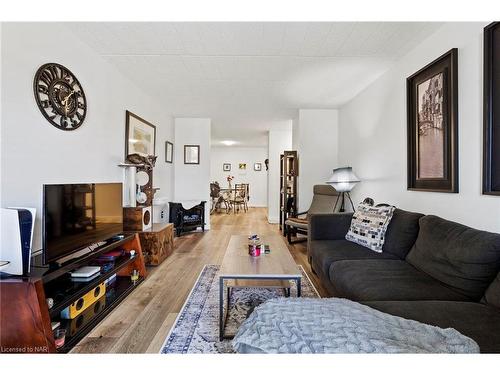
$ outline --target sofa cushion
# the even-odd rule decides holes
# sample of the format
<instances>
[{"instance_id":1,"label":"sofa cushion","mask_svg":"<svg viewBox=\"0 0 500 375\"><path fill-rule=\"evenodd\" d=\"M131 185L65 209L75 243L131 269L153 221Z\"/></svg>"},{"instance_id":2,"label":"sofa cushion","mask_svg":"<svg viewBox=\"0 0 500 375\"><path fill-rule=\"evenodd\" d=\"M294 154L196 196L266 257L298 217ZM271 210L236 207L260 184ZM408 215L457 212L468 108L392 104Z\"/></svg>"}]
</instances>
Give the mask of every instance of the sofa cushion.
<instances>
[{"instance_id":1,"label":"sofa cushion","mask_svg":"<svg viewBox=\"0 0 500 375\"><path fill-rule=\"evenodd\" d=\"M329 277L337 293L334 297L342 297L358 301L387 300L455 300L460 301L469 300L467 297L452 290L428 275L418 270L403 260L375 260L345 260L332 263L329 270Z\"/></svg>"},{"instance_id":2,"label":"sofa cushion","mask_svg":"<svg viewBox=\"0 0 500 375\"><path fill-rule=\"evenodd\" d=\"M360 203L357 210L353 215L350 228L345 238L350 241L366 247L381 254L385 239L385 235L388 225L392 218L395 207L389 206L373 207L369 205Z\"/></svg>"},{"instance_id":3,"label":"sofa cushion","mask_svg":"<svg viewBox=\"0 0 500 375\"><path fill-rule=\"evenodd\" d=\"M329 269L332 262L341 260L372 259L399 259L395 256L388 253L377 253L365 247L346 240L323 240L319 241L311 241L310 245L312 252L311 252L314 270L317 272L321 272L328 277L329 274Z\"/></svg>"},{"instance_id":4,"label":"sofa cushion","mask_svg":"<svg viewBox=\"0 0 500 375\"><path fill-rule=\"evenodd\" d=\"M478 230L434 216L428 215L420 219L420 230L417 239L406 260L417 268L438 280L475 300L479 301L500 270L500 234L496 234Z\"/></svg>"},{"instance_id":5,"label":"sofa cushion","mask_svg":"<svg viewBox=\"0 0 500 375\"><path fill-rule=\"evenodd\" d=\"M424 215L422 214L403 210L395 208L393 215L386 232L384 245L383 248L383 252L387 252L395 255L404 260L417 238L419 230L419 219Z\"/></svg>"},{"instance_id":6,"label":"sofa cushion","mask_svg":"<svg viewBox=\"0 0 500 375\"><path fill-rule=\"evenodd\" d=\"M476 341L483 353L500 353L500 310L493 307L473 302L428 301L371 301L362 303L383 312L443 328L453 328Z\"/></svg>"},{"instance_id":7,"label":"sofa cushion","mask_svg":"<svg viewBox=\"0 0 500 375\"><path fill-rule=\"evenodd\" d=\"M489 304L498 308L500 308L500 272L496 277L492 284L488 287L483 298L483 302Z\"/></svg>"}]
</instances>

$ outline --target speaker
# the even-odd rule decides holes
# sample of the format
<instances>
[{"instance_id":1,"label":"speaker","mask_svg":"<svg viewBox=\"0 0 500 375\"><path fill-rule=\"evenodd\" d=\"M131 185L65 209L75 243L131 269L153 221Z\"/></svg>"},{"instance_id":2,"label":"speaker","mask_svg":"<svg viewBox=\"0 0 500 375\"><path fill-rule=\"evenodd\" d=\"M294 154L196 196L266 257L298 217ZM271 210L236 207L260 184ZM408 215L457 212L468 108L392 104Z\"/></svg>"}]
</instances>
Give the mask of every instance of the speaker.
<instances>
[{"instance_id":1,"label":"speaker","mask_svg":"<svg viewBox=\"0 0 500 375\"><path fill-rule=\"evenodd\" d=\"M80 328L84 326L93 319L93 317L103 311L106 304L106 297L104 294L102 297L86 309L74 319L72 319L69 326L70 336L74 336L80 329Z\"/></svg>"},{"instance_id":2,"label":"speaker","mask_svg":"<svg viewBox=\"0 0 500 375\"><path fill-rule=\"evenodd\" d=\"M71 304L71 305L65 308L61 313L61 318L66 319L73 319L79 315L95 302L105 295L106 289L105 282L103 282Z\"/></svg>"},{"instance_id":3,"label":"speaker","mask_svg":"<svg viewBox=\"0 0 500 375\"><path fill-rule=\"evenodd\" d=\"M151 229L153 220L152 213L152 206L138 206L136 207L123 207L123 227L124 231L143 231Z\"/></svg>"}]
</instances>

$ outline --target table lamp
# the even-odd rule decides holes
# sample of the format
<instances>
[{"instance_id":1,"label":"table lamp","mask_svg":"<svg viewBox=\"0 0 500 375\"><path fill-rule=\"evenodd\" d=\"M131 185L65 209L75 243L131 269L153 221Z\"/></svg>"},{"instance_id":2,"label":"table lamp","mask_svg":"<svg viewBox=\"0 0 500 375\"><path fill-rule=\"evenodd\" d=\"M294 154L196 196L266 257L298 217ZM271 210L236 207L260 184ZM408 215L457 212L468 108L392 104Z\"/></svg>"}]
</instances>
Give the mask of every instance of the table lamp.
<instances>
[{"instance_id":1,"label":"table lamp","mask_svg":"<svg viewBox=\"0 0 500 375\"><path fill-rule=\"evenodd\" d=\"M335 203L334 210L335 211L339 199L341 199L341 203L340 207L339 212L345 212L345 195L349 200L355 212L354 206L349 193L358 182L360 182L359 178L354 174L351 167L341 167L333 170L333 173L326 183L334 187L339 194Z\"/></svg>"}]
</instances>

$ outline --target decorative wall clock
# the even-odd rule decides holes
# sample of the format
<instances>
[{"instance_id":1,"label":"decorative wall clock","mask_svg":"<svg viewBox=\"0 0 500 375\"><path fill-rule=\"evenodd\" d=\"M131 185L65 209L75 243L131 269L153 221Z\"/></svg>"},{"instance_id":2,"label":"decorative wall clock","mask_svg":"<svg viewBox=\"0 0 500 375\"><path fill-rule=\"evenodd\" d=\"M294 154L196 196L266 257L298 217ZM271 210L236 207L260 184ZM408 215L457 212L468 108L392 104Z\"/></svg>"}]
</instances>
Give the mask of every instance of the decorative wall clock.
<instances>
[{"instance_id":1,"label":"decorative wall clock","mask_svg":"<svg viewBox=\"0 0 500 375\"><path fill-rule=\"evenodd\" d=\"M81 126L85 118L87 109L87 103L83 89L77 78L68 69L61 65L56 63L48 63L41 66L36 72L33 85L34 93L37 104L40 110L44 116L52 125L61 130L74 130Z\"/></svg>"}]
</instances>

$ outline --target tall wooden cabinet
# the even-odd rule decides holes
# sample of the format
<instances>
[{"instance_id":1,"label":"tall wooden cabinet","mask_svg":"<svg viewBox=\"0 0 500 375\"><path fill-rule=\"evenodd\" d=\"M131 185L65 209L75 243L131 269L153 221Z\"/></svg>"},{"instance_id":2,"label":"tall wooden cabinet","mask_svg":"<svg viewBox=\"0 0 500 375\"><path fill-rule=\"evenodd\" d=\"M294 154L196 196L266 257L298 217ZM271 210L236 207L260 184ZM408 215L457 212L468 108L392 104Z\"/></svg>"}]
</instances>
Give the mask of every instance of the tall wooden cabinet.
<instances>
[{"instance_id":1,"label":"tall wooden cabinet","mask_svg":"<svg viewBox=\"0 0 500 375\"><path fill-rule=\"evenodd\" d=\"M297 151L285 151L280 157L280 211L279 226L283 235L286 235L284 224L288 217L293 216L297 214L298 200L297 182L298 172L298 160Z\"/></svg>"}]
</instances>

